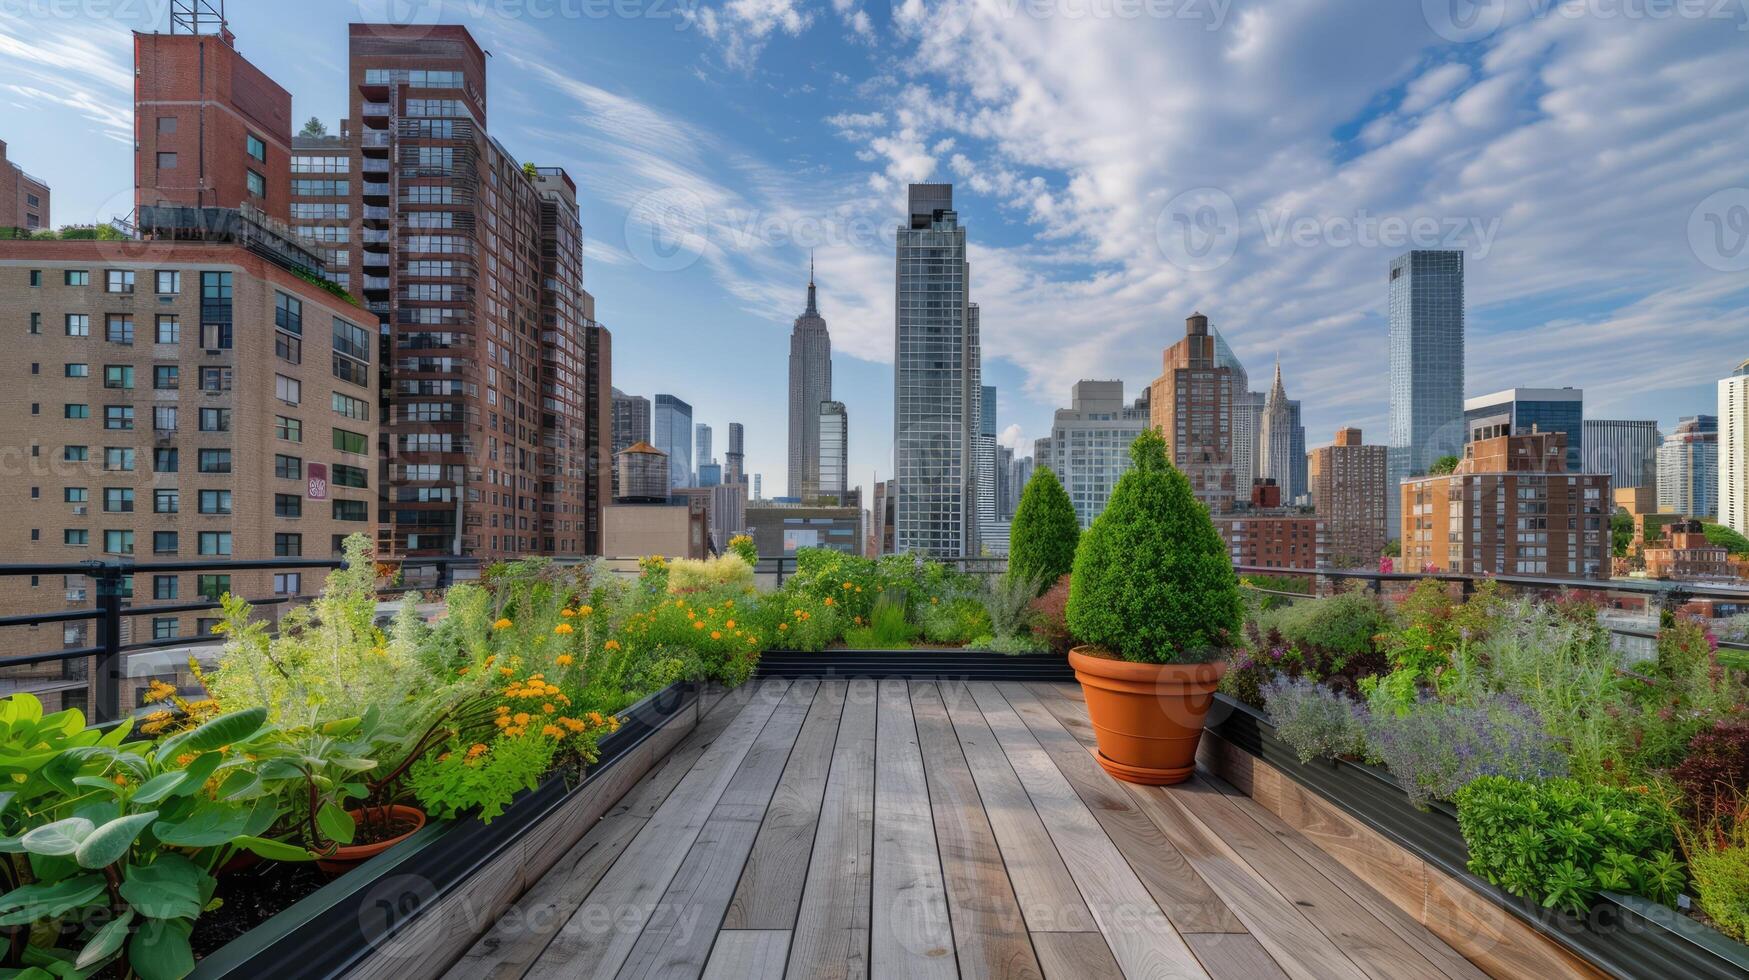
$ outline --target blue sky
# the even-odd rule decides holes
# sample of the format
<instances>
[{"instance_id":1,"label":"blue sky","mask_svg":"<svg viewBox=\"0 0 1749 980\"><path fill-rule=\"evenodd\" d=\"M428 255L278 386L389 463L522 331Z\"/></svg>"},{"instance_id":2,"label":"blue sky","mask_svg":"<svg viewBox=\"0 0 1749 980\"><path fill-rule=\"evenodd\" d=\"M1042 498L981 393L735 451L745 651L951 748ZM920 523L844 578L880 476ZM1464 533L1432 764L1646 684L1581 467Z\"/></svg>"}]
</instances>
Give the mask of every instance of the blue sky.
<instances>
[{"instance_id":1,"label":"blue sky","mask_svg":"<svg viewBox=\"0 0 1749 980\"><path fill-rule=\"evenodd\" d=\"M1386 411L1384 298L1387 262L1405 246L1469 250L1469 394L1517 386L1584 386L1589 417L1674 419L1712 409L1715 380L1749 354L1749 24L1742 0L1674 4L1531 0L1336 3L1309 0L561 0L318 0L228 5L240 50L294 93L294 116L335 122L343 109L346 23L380 19L465 23L490 52L490 129L519 158L567 168L579 184L588 249L585 280L615 338L615 385L633 393L675 392L716 429L719 456L731 420L747 425L749 468L783 491L787 332L802 306L809 248L818 254L821 308L834 334L836 394L850 409L854 478L891 471L892 234L909 180L950 180L972 240L973 296L983 307L986 380L999 385L1003 439L1028 450L1078 377L1119 378L1136 394L1194 309L1210 315L1262 386L1278 352L1290 395L1304 400L1310 446L1353 423L1381 442ZM14 161L52 182L57 224L107 218L131 206L131 29L166 29L165 0L22 1L0 6L0 132ZM653 217L673 248L650 249Z\"/></svg>"}]
</instances>

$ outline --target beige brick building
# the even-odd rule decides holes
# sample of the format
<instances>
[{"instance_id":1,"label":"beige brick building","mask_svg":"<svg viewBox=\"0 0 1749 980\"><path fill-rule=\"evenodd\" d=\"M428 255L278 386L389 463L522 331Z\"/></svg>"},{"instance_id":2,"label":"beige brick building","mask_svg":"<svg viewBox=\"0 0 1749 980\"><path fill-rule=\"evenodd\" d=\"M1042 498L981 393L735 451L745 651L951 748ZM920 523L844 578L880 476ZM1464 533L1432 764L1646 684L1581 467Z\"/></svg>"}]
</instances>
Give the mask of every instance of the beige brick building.
<instances>
[{"instance_id":1,"label":"beige brick building","mask_svg":"<svg viewBox=\"0 0 1749 980\"><path fill-rule=\"evenodd\" d=\"M1317 515L1325 521L1330 541L1330 561L1340 568L1375 564L1385 548L1388 511L1391 504L1386 490L1387 448L1381 445L1365 445L1359 428L1338 429L1333 445L1313 449L1308 455L1309 477Z\"/></svg>"},{"instance_id":2,"label":"beige brick building","mask_svg":"<svg viewBox=\"0 0 1749 980\"><path fill-rule=\"evenodd\" d=\"M50 188L44 181L27 173L7 158L7 143L0 139L0 229L17 228L27 232L51 229Z\"/></svg>"},{"instance_id":3,"label":"beige brick building","mask_svg":"<svg viewBox=\"0 0 1749 980\"><path fill-rule=\"evenodd\" d=\"M0 531L7 562L131 561L141 565L132 577L131 608L185 604L228 591L254 598L290 600L319 590L324 570L224 572L228 559L329 558L347 533L375 531L377 423L374 317L274 260L258 229L232 243L153 241L0 241L0 302L15 346L1 365L0 424L8 474L0 484L0 508L12 517ZM215 611L124 616L124 641L160 647L131 657L121 695L127 711L149 675L173 675L187 659L177 640L208 634ZM0 579L0 616L92 608L96 592L88 575L45 574ZM0 690L36 689L52 708L86 702L86 661L0 669ZM95 644L94 623L70 623L0 629L0 656L37 654ZM218 568L154 571L151 563L220 562Z\"/></svg>"}]
</instances>

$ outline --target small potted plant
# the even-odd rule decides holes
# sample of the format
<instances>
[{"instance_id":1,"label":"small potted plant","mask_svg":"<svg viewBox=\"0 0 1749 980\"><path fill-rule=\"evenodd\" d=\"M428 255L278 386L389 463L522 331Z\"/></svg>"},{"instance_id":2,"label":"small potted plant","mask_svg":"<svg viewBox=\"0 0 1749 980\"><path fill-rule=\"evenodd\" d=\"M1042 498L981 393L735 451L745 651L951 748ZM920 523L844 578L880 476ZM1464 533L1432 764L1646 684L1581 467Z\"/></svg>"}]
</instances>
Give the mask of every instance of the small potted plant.
<instances>
[{"instance_id":1,"label":"small potted plant","mask_svg":"<svg viewBox=\"0 0 1749 980\"><path fill-rule=\"evenodd\" d=\"M1132 467L1120 479L1105 510L1080 539L1073 566L1067 610L1069 630L1082 642L1068 657L1082 686L1097 739L1099 763L1115 777L1135 783L1161 785L1184 781L1192 774L1204 719L1226 665L1221 653L1242 623L1242 604L1226 546L1184 475L1169 463L1162 435L1149 429L1131 447Z\"/></svg>"}]
</instances>

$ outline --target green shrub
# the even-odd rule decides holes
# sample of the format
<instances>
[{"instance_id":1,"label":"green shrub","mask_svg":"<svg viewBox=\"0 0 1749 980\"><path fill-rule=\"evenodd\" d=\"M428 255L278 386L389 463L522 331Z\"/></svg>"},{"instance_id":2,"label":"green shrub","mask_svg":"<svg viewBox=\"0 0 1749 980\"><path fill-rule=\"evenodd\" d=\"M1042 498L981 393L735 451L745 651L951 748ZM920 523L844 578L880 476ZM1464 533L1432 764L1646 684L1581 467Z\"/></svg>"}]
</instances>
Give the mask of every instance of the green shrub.
<instances>
[{"instance_id":1,"label":"green shrub","mask_svg":"<svg viewBox=\"0 0 1749 980\"><path fill-rule=\"evenodd\" d=\"M1390 614L1377 599L1363 590L1354 590L1320 598L1299 601L1275 612L1264 621L1278 631L1285 642L1301 649L1302 654L1318 661L1327 673L1341 673L1348 659L1365 657L1375 652L1376 636L1390 630L1392 623Z\"/></svg>"},{"instance_id":2,"label":"green shrub","mask_svg":"<svg viewBox=\"0 0 1749 980\"><path fill-rule=\"evenodd\" d=\"M986 635L974 638L966 645L970 648L1014 655L1040 654L1051 652L1051 644L1046 638L1028 634L1018 634L1005 637Z\"/></svg>"},{"instance_id":3,"label":"green shrub","mask_svg":"<svg viewBox=\"0 0 1749 980\"><path fill-rule=\"evenodd\" d=\"M1132 662L1206 662L1220 658L1217 650L1228 645L1241 624L1242 604L1226 546L1183 474L1168 462L1162 437L1150 428L1131 445L1132 468L1120 478L1106 509L1082 538L1076 553L1068 607L1068 623L1075 636Z\"/></svg>"},{"instance_id":4,"label":"green shrub","mask_svg":"<svg viewBox=\"0 0 1749 980\"><path fill-rule=\"evenodd\" d=\"M669 562L667 589L670 593L683 594L709 589L726 588L750 593L754 587L753 567L736 552L702 560L681 558Z\"/></svg>"},{"instance_id":5,"label":"green shrub","mask_svg":"<svg viewBox=\"0 0 1749 980\"><path fill-rule=\"evenodd\" d=\"M750 568L756 567L758 560L757 545L750 535L742 534L732 537L728 543L729 551L739 556L747 563Z\"/></svg>"},{"instance_id":6,"label":"green shrub","mask_svg":"<svg viewBox=\"0 0 1749 980\"><path fill-rule=\"evenodd\" d=\"M985 613L984 622L987 628L983 631L997 638L1016 638L1029 635L1032 616L1030 605L1044 592L1038 581L1021 572L1010 570L986 584L981 605Z\"/></svg>"},{"instance_id":7,"label":"green shrub","mask_svg":"<svg viewBox=\"0 0 1749 980\"><path fill-rule=\"evenodd\" d=\"M845 635L846 645L853 649L907 649L916 636L918 629L907 620L904 596L896 591L886 591L879 596L872 609L867 624L851 628Z\"/></svg>"},{"instance_id":8,"label":"green shrub","mask_svg":"<svg viewBox=\"0 0 1749 980\"><path fill-rule=\"evenodd\" d=\"M946 645L965 645L975 638L992 632L991 620L984 604L973 596L959 596L944 600L933 597L928 602L917 604L918 619L924 639L933 644Z\"/></svg>"},{"instance_id":9,"label":"green shrub","mask_svg":"<svg viewBox=\"0 0 1749 980\"><path fill-rule=\"evenodd\" d=\"M1740 942L1749 939L1749 843L1739 841L1729 846L1688 852L1689 868L1695 882L1695 890L1700 908L1720 930Z\"/></svg>"},{"instance_id":10,"label":"green shrub","mask_svg":"<svg viewBox=\"0 0 1749 980\"><path fill-rule=\"evenodd\" d=\"M1584 915L1602 890L1633 894L1666 904L1673 902L1685 883L1684 868L1675 855L1671 813L1661 801L1642 788L1629 789L1585 784L1573 779L1522 781L1491 775L1475 780L1456 794L1460 826L1470 852L1469 870L1512 894L1571 914Z\"/></svg>"},{"instance_id":11,"label":"green shrub","mask_svg":"<svg viewBox=\"0 0 1749 980\"><path fill-rule=\"evenodd\" d=\"M1081 532L1072 502L1056 476L1048 467L1038 466L1027 483L1012 521L1010 547L1009 570L1033 581L1040 592L1072 569Z\"/></svg>"}]
</instances>

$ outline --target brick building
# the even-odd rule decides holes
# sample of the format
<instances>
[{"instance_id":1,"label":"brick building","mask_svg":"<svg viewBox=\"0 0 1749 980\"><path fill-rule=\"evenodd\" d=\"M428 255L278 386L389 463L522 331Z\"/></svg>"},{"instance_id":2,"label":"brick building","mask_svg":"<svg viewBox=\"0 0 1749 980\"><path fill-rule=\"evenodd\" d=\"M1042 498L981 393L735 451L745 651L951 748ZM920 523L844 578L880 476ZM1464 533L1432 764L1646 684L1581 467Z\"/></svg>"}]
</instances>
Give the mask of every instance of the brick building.
<instances>
[{"instance_id":1,"label":"brick building","mask_svg":"<svg viewBox=\"0 0 1749 980\"><path fill-rule=\"evenodd\" d=\"M364 312L298 274L259 228L238 224L236 241L0 241L0 303L23 321L7 369L3 444L18 448L21 475L0 485L0 506L13 516L6 553L9 561L57 563L97 559L160 562L331 556L345 534L374 529L372 388L355 379L374 376ZM132 607L186 604L229 591L255 598L308 596L320 588L323 571L142 571L132 576ZM82 574L0 579L0 605L8 614L93 608L94 588ZM86 703L86 660L7 669L5 681L45 695L51 708ZM0 631L0 650L18 655L86 647L94 641L91 622L81 621ZM154 642L164 647L210 632L214 611L124 617L124 642ZM133 666L123 689L123 709L156 669ZM157 667L173 676L187 660L168 657ZM296 255L296 244L279 241L285 255Z\"/></svg>"},{"instance_id":2,"label":"brick building","mask_svg":"<svg viewBox=\"0 0 1749 980\"><path fill-rule=\"evenodd\" d=\"M31 175L8 159L6 142L0 140L0 230L14 228L29 232L52 229L50 208L51 194L47 183Z\"/></svg>"},{"instance_id":3,"label":"brick building","mask_svg":"<svg viewBox=\"0 0 1749 980\"><path fill-rule=\"evenodd\" d=\"M1644 548L1645 572L1649 578L1683 581L1734 581L1737 576L1727 548L1712 544L1706 537L1702 523L1698 521L1684 520L1665 526L1665 537Z\"/></svg>"},{"instance_id":4,"label":"brick building","mask_svg":"<svg viewBox=\"0 0 1749 980\"><path fill-rule=\"evenodd\" d=\"M1337 430L1333 444L1312 450L1307 459L1315 513L1327 522L1331 562L1340 568L1374 564L1385 548L1389 499L1386 491L1388 451L1383 445L1364 445L1360 428L1344 428Z\"/></svg>"},{"instance_id":5,"label":"brick building","mask_svg":"<svg viewBox=\"0 0 1749 980\"><path fill-rule=\"evenodd\" d=\"M1232 451L1232 398L1231 368L1217 364L1215 339L1210 333L1207 316L1194 312L1186 321L1185 337L1163 351L1161 375L1152 383L1149 393L1150 425L1164 436L1172 461L1186 474L1196 495L1216 515L1233 511L1235 500L1234 469Z\"/></svg>"},{"instance_id":6,"label":"brick building","mask_svg":"<svg viewBox=\"0 0 1749 980\"><path fill-rule=\"evenodd\" d=\"M1228 546L1232 563L1236 566L1287 569L1308 569L1329 567L1330 561L1329 521L1306 507L1282 506L1281 489L1274 480L1265 478L1254 481L1249 501L1229 513L1213 516L1215 526Z\"/></svg>"},{"instance_id":7,"label":"brick building","mask_svg":"<svg viewBox=\"0 0 1749 980\"><path fill-rule=\"evenodd\" d=\"M1533 431L1471 441L1454 473L1406 479L1401 490L1402 562L1404 569L1561 578L1608 579L1611 573L1610 490L1608 475L1567 472L1565 437L1560 433Z\"/></svg>"}]
</instances>

